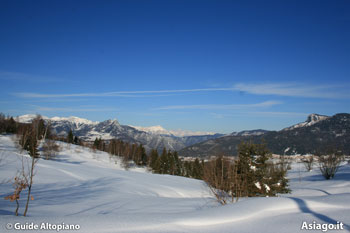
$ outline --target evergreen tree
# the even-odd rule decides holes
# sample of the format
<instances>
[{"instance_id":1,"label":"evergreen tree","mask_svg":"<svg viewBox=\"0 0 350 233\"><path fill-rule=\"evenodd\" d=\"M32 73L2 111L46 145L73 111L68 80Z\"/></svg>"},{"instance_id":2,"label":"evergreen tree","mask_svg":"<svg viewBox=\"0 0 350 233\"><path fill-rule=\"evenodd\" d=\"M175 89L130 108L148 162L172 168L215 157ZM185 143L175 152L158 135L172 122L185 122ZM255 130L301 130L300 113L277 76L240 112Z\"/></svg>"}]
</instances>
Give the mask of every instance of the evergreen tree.
<instances>
[{"instance_id":1,"label":"evergreen tree","mask_svg":"<svg viewBox=\"0 0 350 233\"><path fill-rule=\"evenodd\" d=\"M74 142L74 138L72 130L70 130L67 137L67 142L69 143L73 143Z\"/></svg>"},{"instance_id":2,"label":"evergreen tree","mask_svg":"<svg viewBox=\"0 0 350 233\"><path fill-rule=\"evenodd\" d=\"M74 144L79 145L79 140L78 136L75 136L74 139Z\"/></svg>"},{"instance_id":3,"label":"evergreen tree","mask_svg":"<svg viewBox=\"0 0 350 233\"><path fill-rule=\"evenodd\" d=\"M288 191L287 186L287 181L285 178L286 172L287 170L283 168L273 164L268 164L267 162L271 156L265 144L260 144L244 143L244 142L240 144L239 149L238 171L241 175L244 180L244 196L264 196L269 195L274 196L276 193L281 191L286 192Z\"/></svg>"},{"instance_id":4,"label":"evergreen tree","mask_svg":"<svg viewBox=\"0 0 350 233\"><path fill-rule=\"evenodd\" d=\"M99 138L96 137L94 142L93 147L98 150L100 150L104 148L104 147L101 137Z\"/></svg>"},{"instance_id":5,"label":"evergreen tree","mask_svg":"<svg viewBox=\"0 0 350 233\"><path fill-rule=\"evenodd\" d=\"M146 166L148 161L148 159L145 149L141 143L140 145L141 157L141 161L140 165L142 166Z\"/></svg>"},{"instance_id":6,"label":"evergreen tree","mask_svg":"<svg viewBox=\"0 0 350 233\"><path fill-rule=\"evenodd\" d=\"M15 120L14 121L13 117L9 117L11 118L8 121L7 119L6 132L9 133L16 133L17 131L17 124Z\"/></svg>"},{"instance_id":7,"label":"evergreen tree","mask_svg":"<svg viewBox=\"0 0 350 233\"><path fill-rule=\"evenodd\" d=\"M178 154L176 150L173 154L174 159L175 163L175 168L174 175L176 175L181 176L182 174L182 163L178 156Z\"/></svg>"},{"instance_id":8,"label":"evergreen tree","mask_svg":"<svg viewBox=\"0 0 350 233\"><path fill-rule=\"evenodd\" d=\"M203 175L203 168L198 158L196 158L194 162L192 164L192 173L191 177L195 178L196 179L202 179Z\"/></svg>"},{"instance_id":9,"label":"evergreen tree","mask_svg":"<svg viewBox=\"0 0 350 233\"><path fill-rule=\"evenodd\" d=\"M154 165L154 172L159 174L163 173L161 171L161 161L159 157L155 162Z\"/></svg>"},{"instance_id":10,"label":"evergreen tree","mask_svg":"<svg viewBox=\"0 0 350 233\"><path fill-rule=\"evenodd\" d=\"M169 150L167 155L168 159L168 170L167 174L169 174L174 175L175 173L176 168L175 159L172 152Z\"/></svg>"},{"instance_id":11,"label":"evergreen tree","mask_svg":"<svg viewBox=\"0 0 350 233\"><path fill-rule=\"evenodd\" d=\"M153 149L152 149L150 154L149 165L152 170L155 171L158 169L160 168L156 168L156 164L159 159L158 153L157 150Z\"/></svg>"},{"instance_id":12,"label":"evergreen tree","mask_svg":"<svg viewBox=\"0 0 350 233\"><path fill-rule=\"evenodd\" d=\"M168 154L165 147L164 149L163 147L163 151L161 156L160 157L160 173L163 174L169 174L169 158Z\"/></svg>"},{"instance_id":13,"label":"evergreen tree","mask_svg":"<svg viewBox=\"0 0 350 233\"><path fill-rule=\"evenodd\" d=\"M30 134L28 138L26 143L25 148L29 153L31 157L36 158L40 157L39 156L39 151L37 146L37 142L36 135L34 134Z\"/></svg>"}]
</instances>

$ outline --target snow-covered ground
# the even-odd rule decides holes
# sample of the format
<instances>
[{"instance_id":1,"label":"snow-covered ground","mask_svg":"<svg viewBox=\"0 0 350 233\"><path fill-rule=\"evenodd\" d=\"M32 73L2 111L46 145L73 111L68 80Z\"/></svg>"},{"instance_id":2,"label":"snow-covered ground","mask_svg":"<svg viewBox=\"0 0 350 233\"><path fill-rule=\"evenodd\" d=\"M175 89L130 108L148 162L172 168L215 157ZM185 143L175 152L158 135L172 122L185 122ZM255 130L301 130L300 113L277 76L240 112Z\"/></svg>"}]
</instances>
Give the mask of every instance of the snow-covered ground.
<instances>
[{"instance_id":1,"label":"snow-covered ground","mask_svg":"<svg viewBox=\"0 0 350 233\"><path fill-rule=\"evenodd\" d=\"M17 232L13 229L8 231L9 226L13 228L16 223L21 223L22 228L33 223L41 227L41 223L58 224L63 227L69 224L79 224L80 230L66 230L61 232L243 232L263 232L290 233L307 231L301 229L303 222L310 224L314 223L334 224L338 221L344 223L344 230L334 230L330 232L348 232L350 228L350 167L347 163L341 167L334 180L324 180L317 169L307 173L302 165L294 164L292 169L289 173L291 194L278 197L254 198L243 199L237 203L224 206L218 205L202 181L175 176L151 174L142 168L136 168L125 171L120 165L120 161L103 152L94 152L86 148L60 143L62 150L55 160L46 160L40 159L36 167L36 173L32 192L34 199L30 204L27 217L13 217L15 203L3 199L12 192L11 183L0 183L0 232ZM2 158L0 168L0 181L14 177L21 164L21 159L29 156L20 153L9 136L0 135L0 158ZM21 207L18 213L23 214L26 191L21 194ZM57 230L39 230L30 232L57 232ZM322 232L320 229L312 232Z\"/></svg>"}]
</instances>

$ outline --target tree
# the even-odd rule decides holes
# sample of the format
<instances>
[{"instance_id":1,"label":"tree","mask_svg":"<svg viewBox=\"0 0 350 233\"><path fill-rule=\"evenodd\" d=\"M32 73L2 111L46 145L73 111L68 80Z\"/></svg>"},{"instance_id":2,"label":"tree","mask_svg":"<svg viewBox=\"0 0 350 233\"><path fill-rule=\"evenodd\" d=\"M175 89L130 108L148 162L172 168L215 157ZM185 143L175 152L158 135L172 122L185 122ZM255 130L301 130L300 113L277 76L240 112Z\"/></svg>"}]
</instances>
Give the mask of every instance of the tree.
<instances>
[{"instance_id":1,"label":"tree","mask_svg":"<svg viewBox=\"0 0 350 233\"><path fill-rule=\"evenodd\" d=\"M267 161L271 156L265 144L253 144L250 142L243 142L239 145L238 154L239 159L238 162L238 172L244 175L246 180L245 182L246 186L244 192L244 196L264 196L268 194L271 189L269 185L269 178L267 166L268 166Z\"/></svg>"},{"instance_id":2,"label":"tree","mask_svg":"<svg viewBox=\"0 0 350 233\"><path fill-rule=\"evenodd\" d=\"M321 172L325 179L333 179L338 170L340 165L343 160L343 156L339 153L331 153L327 155L322 155L318 156L319 167Z\"/></svg>"},{"instance_id":3,"label":"tree","mask_svg":"<svg viewBox=\"0 0 350 233\"><path fill-rule=\"evenodd\" d=\"M192 173L191 177L197 179L202 179L203 177L203 168L198 158L197 157L193 163L192 168Z\"/></svg>"},{"instance_id":4,"label":"tree","mask_svg":"<svg viewBox=\"0 0 350 233\"><path fill-rule=\"evenodd\" d=\"M80 144L80 140L79 140L78 136L74 136L74 144L79 145Z\"/></svg>"},{"instance_id":5,"label":"tree","mask_svg":"<svg viewBox=\"0 0 350 233\"><path fill-rule=\"evenodd\" d=\"M204 167L204 172L203 179L207 184L219 203L226 204L230 199L232 203L236 201L241 197L262 196L274 196L278 193L284 193L289 192L288 185L288 180L285 178L288 165L282 163L276 164L269 162L270 154L265 145L263 144L255 144L243 142L239 145L237 159L233 161L222 156L216 158L207 162Z\"/></svg>"},{"instance_id":6,"label":"tree","mask_svg":"<svg viewBox=\"0 0 350 233\"><path fill-rule=\"evenodd\" d=\"M229 180L228 172L230 168L230 161L222 156L220 156L215 159L210 160L206 165L204 170L204 174L203 178L212 193L220 204L225 205L227 202L229 196L228 193L230 190L230 186L231 180Z\"/></svg>"},{"instance_id":7,"label":"tree","mask_svg":"<svg viewBox=\"0 0 350 233\"><path fill-rule=\"evenodd\" d=\"M139 149L141 154L140 158L140 162L139 165L144 166L146 166L148 161L148 159L145 149L142 144L140 144Z\"/></svg>"},{"instance_id":8,"label":"tree","mask_svg":"<svg viewBox=\"0 0 350 233\"><path fill-rule=\"evenodd\" d=\"M28 182L26 178L27 177L23 177L17 176L14 179L13 188L14 186L14 193L11 195L6 196L4 199L6 200L10 200L11 202L15 201L16 203L15 215L18 216L19 204L20 195L22 191L28 187Z\"/></svg>"},{"instance_id":9,"label":"tree","mask_svg":"<svg viewBox=\"0 0 350 233\"><path fill-rule=\"evenodd\" d=\"M182 164L181 160L179 159L177 151L174 151L173 154L175 164L175 168L174 175L176 175L181 176L182 174L183 167Z\"/></svg>"},{"instance_id":10,"label":"tree","mask_svg":"<svg viewBox=\"0 0 350 233\"><path fill-rule=\"evenodd\" d=\"M305 157L302 161L304 163L305 167L309 172L312 171L313 167L314 160L314 156L313 155Z\"/></svg>"},{"instance_id":11,"label":"tree","mask_svg":"<svg viewBox=\"0 0 350 233\"><path fill-rule=\"evenodd\" d=\"M46 160L52 159L56 156L60 149L59 145L54 142L56 141L50 140L45 140L45 141L42 147L42 152Z\"/></svg>"},{"instance_id":12,"label":"tree","mask_svg":"<svg viewBox=\"0 0 350 233\"><path fill-rule=\"evenodd\" d=\"M38 146L38 140L45 135L46 137L45 128L44 126L43 128L42 120L41 116L38 115L32 122L31 124L29 137L28 141L29 141L28 149L27 149L31 158L31 164L29 172L28 191L27 199L24 214L22 215L26 216L28 210L29 204L30 199L33 199L32 195L31 197L31 192L33 183L33 179L35 174L34 169L35 171L35 165L38 161L39 157ZM45 137L41 139L45 140Z\"/></svg>"},{"instance_id":13,"label":"tree","mask_svg":"<svg viewBox=\"0 0 350 233\"><path fill-rule=\"evenodd\" d=\"M176 170L175 157L174 159L173 153L169 150L167 154L168 166L168 170L167 174L174 175Z\"/></svg>"},{"instance_id":14,"label":"tree","mask_svg":"<svg viewBox=\"0 0 350 233\"><path fill-rule=\"evenodd\" d=\"M69 143L73 143L74 142L74 138L72 130L70 128L70 132L69 130L67 137L67 142Z\"/></svg>"},{"instance_id":15,"label":"tree","mask_svg":"<svg viewBox=\"0 0 350 233\"><path fill-rule=\"evenodd\" d=\"M17 124L15 120L12 118L14 117L10 117L8 121L7 120L6 132L9 133L16 133L17 129Z\"/></svg>"},{"instance_id":16,"label":"tree","mask_svg":"<svg viewBox=\"0 0 350 233\"><path fill-rule=\"evenodd\" d=\"M152 149L150 154L149 163L149 167L154 171L158 170L160 169L156 167L157 163L158 159L159 161L159 156L157 150L153 149ZM159 166L159 163L158 164Z\"/></svg>"},{"instance_id":17,"label":"tree","mask_svg":"<svg viewBox=\"0 0 350 233\"><path fill-rule=\"evenodd\" d=\"M164 149L163 147L163 151L160 157L160 172L158 173L163 174L169 174L170 167L169 166L169 158L168 154L165 147Z\"/></svg>"}]
</instances>

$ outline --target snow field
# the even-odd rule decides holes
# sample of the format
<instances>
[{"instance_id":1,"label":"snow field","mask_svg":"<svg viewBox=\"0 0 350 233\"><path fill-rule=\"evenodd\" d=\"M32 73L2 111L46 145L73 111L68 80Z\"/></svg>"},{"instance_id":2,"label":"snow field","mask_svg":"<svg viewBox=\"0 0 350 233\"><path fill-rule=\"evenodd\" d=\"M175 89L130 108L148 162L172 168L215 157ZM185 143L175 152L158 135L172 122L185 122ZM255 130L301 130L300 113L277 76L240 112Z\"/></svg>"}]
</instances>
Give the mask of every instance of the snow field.
<instances>
[{"instance_id":1,"label":"snow field","mask_svg":"<svg viewBox=\"0 0 350 233\"><path fill-rule=\"evenodd\" d=\"M0 183L0 232L12 232L6 229L6 224L19 222L23 224L33 222L38 224L45 222L56 224L79 224L81 230L61 232L243 232L304 232L300 229L303 222L334 223L341 220L345 225L345 230L334 230L330 232L348 232L350 228L350 165L344 164L340 169L334 180L324 180L316 167L312 172L306 172L302 164L294 163L289 174L291 193L280 197L248 198L241 199L238 203L222 206L217 204L208 189L202 181L174 176L152 174L143 168L132 168L126 171L122 168L120 160L103 152L95 152L79 146L65 144L60 142L61 151L55 160L46 160L40 159L37 165L32 192L35 200L30 202L28 217L17 217L13 216L15 204L3 199L12 192L11 183ZM20 153L9 136L0 135L0 155L2 159L0 170L0 181L15 176L17 170L21 165L22 158L31 159L24 152ZM23 213L26 192L22 192L21 197L21 205L19 213ZM39 232L56 232L52 230L42 230ZM321 232L318 230L310 232Z\"/></svg>"}]
</instances>

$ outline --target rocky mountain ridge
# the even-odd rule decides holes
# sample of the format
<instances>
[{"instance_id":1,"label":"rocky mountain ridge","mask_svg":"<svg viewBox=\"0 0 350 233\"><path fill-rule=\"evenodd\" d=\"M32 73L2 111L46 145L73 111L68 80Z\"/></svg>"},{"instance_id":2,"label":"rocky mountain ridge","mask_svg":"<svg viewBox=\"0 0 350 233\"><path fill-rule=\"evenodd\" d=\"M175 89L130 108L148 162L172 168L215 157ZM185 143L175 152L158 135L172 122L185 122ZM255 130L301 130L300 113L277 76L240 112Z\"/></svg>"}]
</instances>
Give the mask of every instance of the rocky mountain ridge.
<instances>
[{"instance_id":1,"label":"rocky mountain ridge","mask_svg":"<svg viewBox=\"0 0 350 233\"><path fill-rule=\"evenodd\" d=\"M278 131L272 131L266 132L260 135L252 135L248 136L236 135L229 135L195 144L185 148L179 151L179 155L183 156L200 157L209 157L215 155L220 155L236 156L237 154L238 145L243 141L250 141L256 143L265 143L271 152L275 154L286 155L323 153L327 153L334 150L341 151L345 154L350 154L350 114L344 113L340 113L330 117L316 114L309 115L306 121Z\"/></svg>"}]
</instances>

